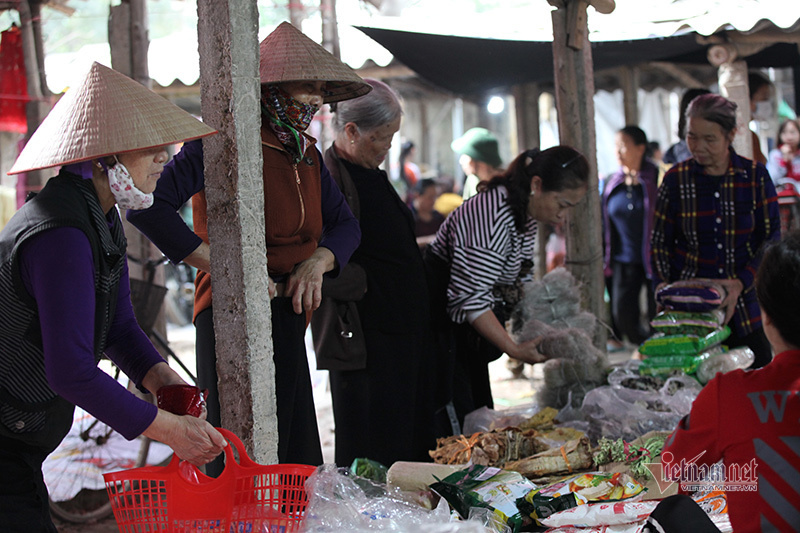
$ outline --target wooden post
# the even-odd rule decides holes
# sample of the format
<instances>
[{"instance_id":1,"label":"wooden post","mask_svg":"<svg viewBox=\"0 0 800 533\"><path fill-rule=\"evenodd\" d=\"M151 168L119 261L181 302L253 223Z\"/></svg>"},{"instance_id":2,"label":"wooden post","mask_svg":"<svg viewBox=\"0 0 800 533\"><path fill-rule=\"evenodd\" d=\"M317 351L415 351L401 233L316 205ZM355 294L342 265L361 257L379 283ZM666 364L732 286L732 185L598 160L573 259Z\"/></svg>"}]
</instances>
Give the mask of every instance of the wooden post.
<instances>
[{"instance_id":1,"label":"wooden post","mask_svg":"<svg viewBox=\"0 0 800 533\"><path fill-rule=\"evenodd\" d=\"M753 153L752 135L749 125L751 118L747 63L737 59L737 52L734 45L725 44L712 46L709 50L707 56L711 64L717 67L720 90L720 94L737 104L737 131L733 143L734 150L741 156L752 159Z\"/></svg>"},{"instance_id":2,"label":"wooden post","mask_svg":"<svg viewBox=\"0 0 800 533\"><path fill-rule=\"evenodd\" d=\"M41 2L34 2L30 4L34 42L40 89L43 97L48 97L52 95L46 83L44 60L44 47L42 31L41 16Z\"/></svg>"},{"instance_id":3,"label":"wooden post","mask_svg":"<svg viewBox=\"0 0 800 533\"><path fill-rule=\"evenodd\" d=\"M337 58L341 58L335 0L320 0L320 6L322 22L322 46ZM335 136L332 125L332 121L333 117L328 106L323 106L319 112L317 118L322 124L321 133L318 140L320 149L323 151L333 143Z\"/></svg>"},{"instance_id":4,"label":"wooden post","mask_svg":"<svg viewBox=\"0 0 800 533\"><path fill-rule=\"evenodd\" d=\"M620 81L623 93L623 102L625 121L625 125L639 125L638 93L640 73L638 67L625 66L620 68Z\"/></svg>"},{"instance_id":5,"label":"wooden post","mask_svg":"<svg viewBox=\"0 0 800 533\"><path fill-rule=\"evenodd\" d=\"M518 152L535 147L539 147L540 143L539 114L539 99L541 92L538 83L516 84L512 89L512 94L514 98L516 122L516 131Z\"/></svg>"},{"instance_id":6,"label":"wooden post","mask_svg":"<svg viewBox=\"0 0 800 533\"><path fill-rule=\"evenodd\" d=\"M278 441L270 302L268 296L264 208L263 165L260 138L261 129L258 32L258 12L255 0L198 0L198 29L202 115L206 123L218 130L218 134L204 139L205 190L208 207L208 226L210 243L214 322L222 424L242 438L255 461L262 463L276 463Z\"/></svg>"},{"instance_id":7,"label":"wooden post","mask_svg":"<svg viewBox=\"0 0 800 533\"><path fill-rule=\"evenodd\" d=\"M34 10L30 7L34 2L27 0L20 0L17 7L20 16L22 45L27 81L27 89L30 100L26 106L27 129L26 142L38 127L49 110L49 106L43 100L43 93L39 68L40 61L38 57L37 49L42 49L42 45L36 46L36 33L33 18ZM43 171L30 171L24 174L25 184L28 190L39 190L46 180L52 173L51 169Z\"/></svg>"},{"instance_id":8,"label":"wooden post","mask_svg":"<svg viewBox=\"0 0 800 533\"><path fill-rule=\"evenodd\" d=\"M115 6L109 7L108 34L111 56L112 68L137 81L149 89L151 84L147 62L149 43L146 5L144 0L127 0ZM149 272L145 272L144 263L154 257L160 257L161 253L138 229L127 221L123 212L122 221L128 244L126 249L129 259L130 278L141 280L148 279ZM152 328L166 339L166 319L162 308ZM158 267L153 281L159 285L164 285L164 269ZM166 357L167 353L158 346L155 347Z\"/></svg>"},{"instance_id":9,"label":"wooden post","mask_svg":"<svg viewBox=\"0 0 800 533\"><path fill-rule=\"evenodd\" d=\"M289 20L292 25L301 30L302 30L302 22L305 17L305 7L303 4L302 0L289 0L287 5L289 12Z\"/></svg>"},{"instance_id":10,"label":"wooden post","mask_svg":"<svg viewBox=\"0 0 800 533\"><path fill-rule=\"evenodd\" d=\"M129 28L131 52L130 71L129 76L143 85L148 88L152 88L152 81L149 75L148 60L149 41L148 30L147 8L146 0L124 0L130 4L130 28Z\"/></svg>"},{"instance_id":11,"label":"wooden post","mask_svg":"<svg viewBox=\"0 0 800 533\"><path fill-rule=\"evenodd\" d=\"M556 5L560 8L552 12L554 38L553 45L556 103L560 138L561 143L575 148L585 155L591 165L587 196L569 213L565 229L567 253L565 264L582 286L581 290L584 307L601 319L606 316L603 298L602 246L600 204L598 185L593 97L595 92L591 51L587 35L586 10L587 2L583 0L557 0ZM594 340L596 345L604 347L607 334L604 328L599 328Z\"/></svg>"},{"instance_id":12,"label":"wooden post","mask_svg":"<svg viewBox=\"0 0 800 533\"><path fill-rule=\"evenodd\" d=\"M540 130L539 99L541 92L538 83L517 84L511 89L514 100L517 145L515 153L540 146ZM546 245L552 228L542 225L537 236L536 276L540 279L546 274Z\"/></svg>"}]
</instances>

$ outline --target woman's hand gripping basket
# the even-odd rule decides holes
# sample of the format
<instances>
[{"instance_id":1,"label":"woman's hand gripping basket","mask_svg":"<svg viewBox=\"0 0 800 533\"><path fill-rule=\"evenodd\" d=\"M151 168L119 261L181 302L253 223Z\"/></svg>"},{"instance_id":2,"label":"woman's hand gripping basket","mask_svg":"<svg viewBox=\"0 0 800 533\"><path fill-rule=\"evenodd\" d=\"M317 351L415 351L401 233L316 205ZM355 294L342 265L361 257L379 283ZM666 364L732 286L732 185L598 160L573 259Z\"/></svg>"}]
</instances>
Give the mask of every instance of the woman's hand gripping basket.
<instances>
[{"instance_id":1,"label":"woman's hand gripping basket","mask_svg":"<svg viewBox=\"0 0 800 533\"><path fill-rule=\"evenodd\" d=\"M166 467L146 467L104 474L107 489L117 523L121 533L145 533L156 532L179 533L286 533L299 530L308 500L304 487L305 480L316 470L313 466L289 464L261 465L250 459L240 439L230 431L219 429L227 440L225 469L217 479L206 476L195 467L175 456ZM231 446L236 448L239 458L237 463Z\"/></svg>"}]
</instances>

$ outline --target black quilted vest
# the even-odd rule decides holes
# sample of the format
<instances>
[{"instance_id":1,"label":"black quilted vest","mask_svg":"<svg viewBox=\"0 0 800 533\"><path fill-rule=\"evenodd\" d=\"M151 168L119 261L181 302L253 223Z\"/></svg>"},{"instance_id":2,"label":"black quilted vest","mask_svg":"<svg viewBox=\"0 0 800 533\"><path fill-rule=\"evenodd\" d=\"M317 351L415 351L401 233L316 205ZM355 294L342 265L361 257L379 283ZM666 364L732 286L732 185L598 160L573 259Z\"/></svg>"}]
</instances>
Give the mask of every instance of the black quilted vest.
<instances>
[{"instance_id":1,"label":"black quilted vest","mask_svg":"<svg viewBox=\"0 0 800 533\"><path fill-rule=\"evenodd\" d=\"M15 438L36 446L54 448L66 434L72 422L73 406L54 392L48 384L45 373L40 324L36 304L26 290L20 276L18 254L21 244L41 231L59 227L74 227L80 229L89 239L94 261L96 310L95 315L94 357L97 362L102 355L114 314L120 278L125 258L126 243L117 209L112 209L107 219L103 212L92 182L62 171L16 213L0 233L0 435Z\"/></svg>"}]
</instances>

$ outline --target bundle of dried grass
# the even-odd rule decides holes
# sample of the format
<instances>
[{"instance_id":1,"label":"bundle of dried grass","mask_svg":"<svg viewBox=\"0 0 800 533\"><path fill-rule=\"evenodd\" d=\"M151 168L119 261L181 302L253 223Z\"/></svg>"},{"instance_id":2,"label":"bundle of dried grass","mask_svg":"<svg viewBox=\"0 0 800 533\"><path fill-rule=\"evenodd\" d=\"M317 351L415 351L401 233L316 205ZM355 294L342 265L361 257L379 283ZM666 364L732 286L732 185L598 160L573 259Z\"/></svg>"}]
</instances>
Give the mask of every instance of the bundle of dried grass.
<instances>
[{"instance_id":1,"label":"bundle of dried grass","mask_svg":"<svg viewBox=\"0 0 800 533\"><path fill-rule=\"evenodd\" d=\"M491 466L501 466L507 462L530 456L547 449L547 445L539 441L537 430L524 431L515 427L511 427L503 429L476 433L471 436L459 435L437 439L437 448L428 453L437 464L463 464L470 463Z\"/></svg>"},{"instance_id":2,"label":"bundle of dried grass","mask_svg":"<svg viewBox=\"0 0 800 533\"><path fill-rule=\"evenodd\" d=\"M593 466L591 448L588 437L567 441L563 446L544 451L533 456L516 461L507 462L503 468L515 471L529 478L539 478L550 475L576 472L588 469Z\"/></svg>"},{"instance_id":3,"label":"bundle of dried grass","mask_svg":"<svg viewBox=\"0 0 800 533\"><path fill-rule=\"evenodd\" d=\"M573 407L580 407L586 392L606 383L605 369L608 364L606 354L595 347L586 333L578 329L556 330L543 339L538 350L552 358L543 364L544 386L537 391L538 404L562 409L569 401Z\"/></svg>"},{"instance_id":4,"label":"bundle of dried grass","mask_svg":"<svg viewBox=\"0 0 800 533\"><path fill-rule=\"evenodd\" d=\"M591 336L596 325L596 318L590 313L582 313L580 307L581 298L578 284L572 274L565 268L559 267L546 274L542 279L527 283L523 288L524 295L516 307L512 317L512 331L520 341L530 340L547 332L543 325L555 328L579 328L585 330ZM532 321L537 321L541 323L528 324Z\"/></svg>"}]
</instances>

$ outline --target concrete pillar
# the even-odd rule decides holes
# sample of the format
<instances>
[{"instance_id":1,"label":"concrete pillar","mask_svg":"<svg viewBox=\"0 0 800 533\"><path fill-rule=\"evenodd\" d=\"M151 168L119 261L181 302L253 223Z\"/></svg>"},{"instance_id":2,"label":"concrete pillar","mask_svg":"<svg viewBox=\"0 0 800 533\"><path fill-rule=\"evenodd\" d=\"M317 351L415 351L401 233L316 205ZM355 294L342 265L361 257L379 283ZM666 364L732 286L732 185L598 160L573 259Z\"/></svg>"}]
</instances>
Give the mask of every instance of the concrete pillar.
<instances>
[{"instance_id":1,"label":"concrete pillar","mask_svg":"<svg viewBox=\"0 0 800 533\"><path fill-rule=\"evenodd\" d=\"M276 463L278 440L270 305L268 295L264 212L263 165L260 138L261 127L257 5L255 0L198 0L198 25L202 114L205 122L220 132L204 140L205 190L207 199L217 364L222 424L241 438L254 459L261 463Z\"/></svg>"},{"instance_id":2,"label":"concrete pillar","mask_svg":"<svg viewBox=\"0 0 800 533\"><path fill-rule=\"evenodd\" d=\"M554 38L553 45L556 105L558 112L560 143L574 147L587 157L590 167L590 173L587 196L569 213L565 229L567 254L566 266L580 283L584 308L598 317L606 316L603 295L604 281L602 269L602 248L600 202L598 187L594 101L594 82L591 49L589 44L586 12L587 2L580 0L565 0L564 6L552 12ZM605 345L606 331L599 327L594 341L600 347Z\"/></svg>"}]
</instances>

